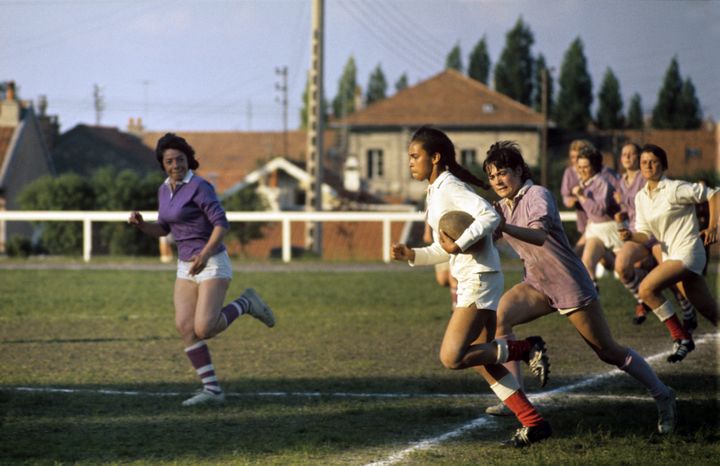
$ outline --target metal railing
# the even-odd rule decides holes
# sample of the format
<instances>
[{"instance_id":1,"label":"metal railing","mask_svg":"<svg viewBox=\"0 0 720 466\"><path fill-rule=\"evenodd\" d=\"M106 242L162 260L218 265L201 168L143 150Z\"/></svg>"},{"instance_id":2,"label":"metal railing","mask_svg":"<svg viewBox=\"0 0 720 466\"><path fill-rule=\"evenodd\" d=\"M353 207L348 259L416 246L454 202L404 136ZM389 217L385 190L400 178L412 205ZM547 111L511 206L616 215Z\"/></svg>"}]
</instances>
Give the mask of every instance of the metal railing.
<instances>
[{"instance_id":1,"label":"metal railing","mask_svg":"<svg viewBox=\"0 0 720 466\"><path fill-rule=\"evenodd\" d=\"M425 220L425 214L421 212L376 212L354 211L300 212L264 212L227 212L228 222L281 222L281 255L283 262L291 262L291 222L324 222L333 221L356 222L382 222L382 255L384 262L390 263L391 222L416 222ZM66 221L83 222L83 258L85 262L90 262L92 253L92 222L127 222L129 215L128 211L0 211L0 241L6 245L5 221ZM140 213L146 221L156 221L157 211L144 211ZM575 212L560 212L561 220L567 222L576 220Z\"/></svg>"}]
</instances>

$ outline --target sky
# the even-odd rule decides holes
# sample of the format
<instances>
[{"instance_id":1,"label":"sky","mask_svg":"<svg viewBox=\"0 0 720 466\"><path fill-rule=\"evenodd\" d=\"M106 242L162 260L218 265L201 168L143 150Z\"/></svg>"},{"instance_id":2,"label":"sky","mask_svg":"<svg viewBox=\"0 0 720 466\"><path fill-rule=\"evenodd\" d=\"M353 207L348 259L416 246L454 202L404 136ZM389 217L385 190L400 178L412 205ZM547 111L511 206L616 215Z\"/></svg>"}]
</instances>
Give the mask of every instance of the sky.
<instances>
[{"instance_id":1,"label":"sky","mask_svg":"<svg viewBox=\"0 0 720 466\"><path fill-rule=\"evenodd\" d=\"M152 131L279 131L283 130L282 78L278 70L287 66L288 128L297 129L303 92L310 63L311 0L0 0L0 81L16 81L19 98L36 102L41 95L48 99L47 113L58 116L62 133L81 123L96 124L93 90L97 84L105 106L99 124L125 129L130 118L141 117L145 128ZM412 85L434 76L444 68L446 55L459 43L466 68L470 51L485 36L493 67L504 48L506 35L520 17L534 34L533 54L543 54L556 82L564 55L574 38L582 38L595 97L608 66L618 78L626 107L635 92L641 96L644 113L651 113L671 59L677 57L682 78L691 78L705 118L720 119L720 1L618 0L325 0L324 94L329 101L335 96L343 68L351 56L356 60L358 84L364 89L375 66L380 65L388 82L388 95L395 92L394 84L404 72Z\"/></svg>"}]
</instances>

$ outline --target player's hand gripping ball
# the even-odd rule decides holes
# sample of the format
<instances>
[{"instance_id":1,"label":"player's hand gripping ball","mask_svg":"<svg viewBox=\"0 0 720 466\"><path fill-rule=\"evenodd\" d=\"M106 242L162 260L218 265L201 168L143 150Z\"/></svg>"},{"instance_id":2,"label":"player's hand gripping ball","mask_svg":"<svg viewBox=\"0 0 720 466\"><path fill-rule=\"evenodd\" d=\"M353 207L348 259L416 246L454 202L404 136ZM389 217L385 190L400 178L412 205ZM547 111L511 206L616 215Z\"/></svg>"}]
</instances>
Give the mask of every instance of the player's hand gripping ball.
<instances>
[{"instance_id":1,"label":"player's hand gripping ball","mask_svg":"<svg viewBox=\"0 0 720 466\"><path fill-rule=\"evenodd\" d=\"M449 211L440 218L438 226L440 231L444 232L450 239L454 241L458 239L467 228L474 222L474 218L468 213L464 211ZM473 244L469 249L465 251L467 253L476 246Z\"/></svg>"}]
</instances>

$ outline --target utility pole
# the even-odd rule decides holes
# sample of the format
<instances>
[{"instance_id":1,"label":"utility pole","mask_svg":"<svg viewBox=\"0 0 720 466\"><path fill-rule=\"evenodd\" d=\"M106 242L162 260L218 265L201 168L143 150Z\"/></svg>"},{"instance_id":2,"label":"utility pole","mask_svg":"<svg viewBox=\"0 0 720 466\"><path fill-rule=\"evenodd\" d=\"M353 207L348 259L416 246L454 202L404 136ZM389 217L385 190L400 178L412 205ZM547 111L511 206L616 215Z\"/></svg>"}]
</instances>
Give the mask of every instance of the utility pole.
<instances>
[{"instance_id":1,"label":"utility pole","mask_svg":"<svg viewBox=\"0 0 720 466\"><path fill-rule=\"evenodd\" d=\"M103 112L105 108L104 98L102 94L100 86L98 84L94 84L93 89L93 101L95 113L95 122L96 126L100 126Z\"/></svg>"},{"instance_id":2,"label":"utility pole","mask_svg":"<svg viewBox=\"0 0 720 466\"><path fill-rule=\"evenodd\" d=\"M307 143L306 147L307 167L311 180L306 192L306 211L323 211L322 194L322 164L324 124L322 112L323 85L324 39L324 0L312 0L311 41L311 63L309 75ZM322 222L307 222L306 227L306 248L320 255L322 254Z\"/></svg>"},{"instance_id":3,"label":"utility pole","mask_svg":"<svg viewBox=\"0 0 720 466\"><path fill-rule=\"evenodd\" d=\"M548 71L546 67L541 70L541 106L543 118L541 141L541 152L540 156L541 160L541 185L547 187L548 187L549 170L548 143Z\"/></svg>"},{"instance_id":4,"label":"utility pole","mask_svg":"<svg viewBox=\"0 0 720 466\"><path fill-rule=\"evenodd\" d=\"M281 91L281 97L276 97L276 100L283 106L283 155L286 159L288 156L288 100L287 96L288 92L287 80L288 76L288 69L286 65L285 67L276 68L275 73L281 77L281 83L276 83L276 90Z\"/></svg>"}]
</instances>

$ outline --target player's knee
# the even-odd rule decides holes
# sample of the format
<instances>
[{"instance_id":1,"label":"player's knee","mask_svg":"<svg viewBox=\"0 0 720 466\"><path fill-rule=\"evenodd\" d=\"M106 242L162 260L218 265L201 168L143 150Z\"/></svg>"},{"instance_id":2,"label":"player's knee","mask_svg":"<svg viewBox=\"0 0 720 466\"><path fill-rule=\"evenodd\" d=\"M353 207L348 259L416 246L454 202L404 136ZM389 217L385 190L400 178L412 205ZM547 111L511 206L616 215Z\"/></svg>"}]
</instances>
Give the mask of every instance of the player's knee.
<instances>
[{"instance_id":1,"label":"player's knee","mask_svg":"<svg viewBox=\"0 0 720 466\"><path fill-rule=\"evenodd\" d=\"M214 336L213 328L206 324L201 324L195 326L194 332L198 339L208 339Z\"/></svg>"},{"instance_id":2,"label":"player's knee","mask_svg":"<svg viewBox=\"0 0 720 466\"><path fill-rule=\"evenodd\" d=\"M444 367L451 370L456 370L463 369L462 361L461 357L457 353L445 352L441 351L440 356L440 360Z\"/></svg>"},{"instance_id":3,"label":"player's knee","mask_svg":"<svg viewBox=\"0 0 720 466\"><path fill-rule=\"evenodd\" d=\"M645 282L641 282L638 289L638 294L640 298L644 301L647 301L648 299L653 297L655 293L654 292L655 290L649 285Z\"/></svg>"}]
</instances>

